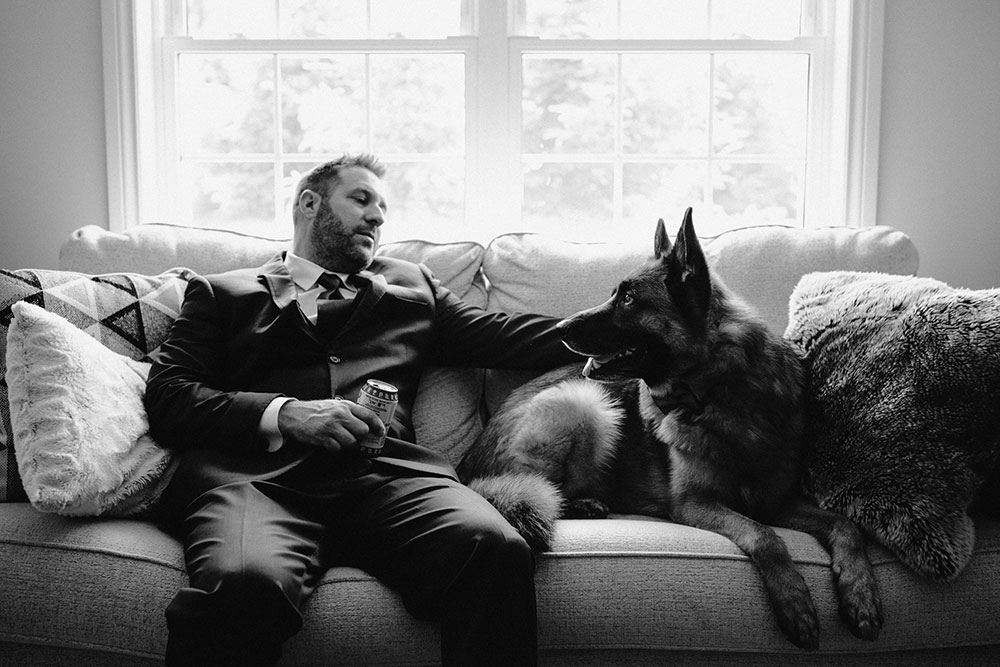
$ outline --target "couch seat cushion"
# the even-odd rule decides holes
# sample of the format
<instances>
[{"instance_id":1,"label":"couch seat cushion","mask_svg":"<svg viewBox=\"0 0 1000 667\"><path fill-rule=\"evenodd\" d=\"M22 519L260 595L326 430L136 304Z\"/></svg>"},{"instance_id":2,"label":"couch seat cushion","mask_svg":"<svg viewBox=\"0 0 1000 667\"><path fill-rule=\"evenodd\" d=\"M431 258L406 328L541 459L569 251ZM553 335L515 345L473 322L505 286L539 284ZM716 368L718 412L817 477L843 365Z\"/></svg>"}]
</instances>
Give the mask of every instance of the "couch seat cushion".
<instances>
[{"instance_id":1,"label":"couch seat cushion","mask_svg":"<svg viewBox=\"0 0 1000 667\"><path fill-rule=\"evenodd\" d=\"M704 651L720 654L784 654L791 657L807 655L788 642L777 628L760 576L747 557L730 541L714 533L659 520L621 517L613 520L564 520L559 523L552 553L541 556L537 577L541 648L546 649L635 649L670 651ZM885 549L873 544L869 551L883 598L886 624L876 643L855 638L839 620L828 555L810 535L777 528L811 589L821 623L821 651L846 654L1000 644L1000 627L995 618L1000 598L1000 520L977 520L977 540L967 572L949 584L934 584L916 575Z\"/></svg>"},{"instance_id":2,"label":"couch seat cushion","mask_svg":"<svg viewBox=\"0 0 1000 667\"><path fill-rule=\"evenodd\" d=\"M1000 628L994 619L1000 600L1000 521L977 520L977 543L964 575L944 585L921 580L884 549L872 546L871 555L885 604L886 626L877 643L864 642L851 636L838 619L827 555L810 536L779 529L812 590L822 625L821 652L803 654L778 633L756 569L732 543L716 534L662 521L623 517L611 520L563 520L558 525L553 551L539 556L537 576L540 650L546 664L606 664L610 649L618 656L634 654L634 664L669 664L671 653L746 664L795 664L825 657L863 656L890 665L897 650L908 656L945 647L1000 646ZM79 519L39 513L26 503L0 504L0 560L4 565L4 604L0 606L0 657L8 644L33 647L27 654L53 656L47 664L59 664L71 650L82 664L134 664L163 655L166 639L165 608L185 580L180 543L152 524L128 519ZM331 568L304 607L304 629L287 644L283 665L437 664L438 626L411 618L395 593L358 568Z\"/></svg>"}]
</instances>

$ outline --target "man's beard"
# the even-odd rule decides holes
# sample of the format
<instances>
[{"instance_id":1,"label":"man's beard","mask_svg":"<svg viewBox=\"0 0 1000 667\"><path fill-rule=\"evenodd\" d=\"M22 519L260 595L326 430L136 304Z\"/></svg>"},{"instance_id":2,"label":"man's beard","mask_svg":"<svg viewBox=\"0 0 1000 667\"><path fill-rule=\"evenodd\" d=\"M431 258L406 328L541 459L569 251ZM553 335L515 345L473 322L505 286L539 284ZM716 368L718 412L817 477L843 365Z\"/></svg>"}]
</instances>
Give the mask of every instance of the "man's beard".
<instances>
[{"instance_id":1,"label":"man's beard","mask_svg":"<svg viewBox=\"0 0 1000 667\"><path fill-rule=\"evenodd\" d=\"M322 201L319 206L310 233L310 240L316 263L329 270L345 273L355 273L369 266L373 259L374 250L358 245L354 234L346 231L343 221L334 213L326 202Z\"/></svg>"}]
</instances>

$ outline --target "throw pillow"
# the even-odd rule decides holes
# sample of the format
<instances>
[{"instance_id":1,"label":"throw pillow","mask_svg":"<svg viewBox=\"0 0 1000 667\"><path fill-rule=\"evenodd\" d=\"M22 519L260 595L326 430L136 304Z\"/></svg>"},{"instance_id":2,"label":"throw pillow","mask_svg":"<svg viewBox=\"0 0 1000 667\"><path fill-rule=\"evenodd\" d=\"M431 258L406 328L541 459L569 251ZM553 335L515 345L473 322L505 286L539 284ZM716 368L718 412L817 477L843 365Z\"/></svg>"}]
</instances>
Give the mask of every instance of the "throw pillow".
<instances>
[{"instance_id":1,"label":"throw pillow","mask_svg":"<svg viewBox=\"0 0 1000 667\"><path fill-rule=\"evenodd\" d=\"M12 305L13 318L7 335L6 370L14 445L20 475L30 502L41 511L72 515L135 515L149 508L156 501L172 470L173 454L157 445L148 434L149 427L143 401L150 364L115 353L60 316L23 301Z\"/></svg>"},{"instance_id":2,"label":"throw pillow","mask_svg":"<svg viewBox=\"0 0 1000 667\"><path fill-rule=\"evenodd\" d=\"M807 427L807 487L822 506L844 513L917 572L934 579L951 579L961 571L971 555L975 533L968 511L977 498L995 505L999 495L995 486L1000 447L1000 290L963 290L929 279L866 273L838 272L806 274L791 295L787 338L802 348L811 372Z\"/></svg>"},{"instance_id":3,"label":"throw pillow","mask_svg":"<svg viewBox=\"0 0 1000 667\"><path fill-rule=\"evenodd\" d=\"M11 423L5 372L7 330L12 318L11 306L18 301L27 301L63 317L113 351L136 360L142 360L159 345L166 336L173 321L177 317L189 277L187 269L179 269L154 276L125 273L94 275L65 271L43 270L26 270L8 271L0 269L0 502L27 502L19 475L11 434Z\"/></svg>"}]
</instances>

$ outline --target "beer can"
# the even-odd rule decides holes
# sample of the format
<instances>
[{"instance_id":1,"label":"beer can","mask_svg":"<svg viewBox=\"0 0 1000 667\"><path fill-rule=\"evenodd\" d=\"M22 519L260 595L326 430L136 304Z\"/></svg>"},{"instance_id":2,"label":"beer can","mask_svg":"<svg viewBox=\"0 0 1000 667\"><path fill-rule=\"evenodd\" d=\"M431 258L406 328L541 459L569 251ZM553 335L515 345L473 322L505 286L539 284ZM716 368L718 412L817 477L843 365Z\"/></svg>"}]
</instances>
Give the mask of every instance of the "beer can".
<instances>
[{"instance_id":1,"label":"beer can","mask_svg":"<svg viewBox=\"0 0 1000 667\"><path fill-rule=\"evenodd\" d=\"M398 392L396 387L388 383L370 378L360 390L357 403L376 413L387 429L391 421L398 402ZM385 436L379 437L373 434L368 434L360 443L360 448L363 454L370 456L377 456L384 445Z\"/></svg>"}]
</instances>

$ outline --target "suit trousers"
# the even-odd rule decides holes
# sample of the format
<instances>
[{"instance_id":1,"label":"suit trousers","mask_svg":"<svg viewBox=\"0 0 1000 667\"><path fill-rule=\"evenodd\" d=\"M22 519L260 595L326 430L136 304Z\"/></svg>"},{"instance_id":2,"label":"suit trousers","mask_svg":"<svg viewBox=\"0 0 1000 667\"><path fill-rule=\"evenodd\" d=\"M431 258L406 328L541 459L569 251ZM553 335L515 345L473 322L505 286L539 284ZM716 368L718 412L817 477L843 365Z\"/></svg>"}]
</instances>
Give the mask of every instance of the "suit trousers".
<instances>
[{"instance_id":1,"label":"suit trousers","mask_svg":"<svg viewBox=\"0 0 1000 667\"><path fill-rule=\"evenodd\" d=\"M533 553L524 541L487 501L452 478L426 476L368 460L348 475L306 463L274 480L235 482L205 492L186 508L180 524L190 585L180 590L166 611L169 631L167 666L276 665L283 643L302 627L301 605L330 566L342 564L360 567L398 591L408 611L419 619L440 621L443 665L531 665L537 662L537 645Z\"/></svg>"}]
</instances>

